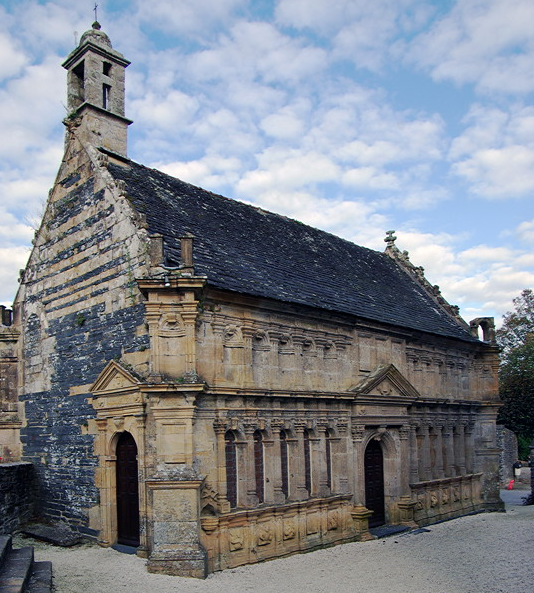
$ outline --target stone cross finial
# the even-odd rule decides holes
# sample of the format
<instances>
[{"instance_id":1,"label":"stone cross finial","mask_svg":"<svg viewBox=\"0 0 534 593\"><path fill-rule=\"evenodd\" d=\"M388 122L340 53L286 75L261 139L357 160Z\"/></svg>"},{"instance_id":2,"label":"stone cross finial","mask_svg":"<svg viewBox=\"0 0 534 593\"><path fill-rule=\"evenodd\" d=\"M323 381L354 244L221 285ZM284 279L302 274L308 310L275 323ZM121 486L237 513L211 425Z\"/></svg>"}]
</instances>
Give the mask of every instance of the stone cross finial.
<instances>
[{"instance_id":1,"label":"stone cross finial","mask_svg":"<svg viewBox=\"0 0 534 593\"><path fill-rule=\"evenodd\" d=\"M392 248L396 245L394 245L397 238L394 234L395 233L394 229L386 232L386 237L384 240L387 244L387 245L386 249L391 248Z\"/></svg>"}]
</instances>

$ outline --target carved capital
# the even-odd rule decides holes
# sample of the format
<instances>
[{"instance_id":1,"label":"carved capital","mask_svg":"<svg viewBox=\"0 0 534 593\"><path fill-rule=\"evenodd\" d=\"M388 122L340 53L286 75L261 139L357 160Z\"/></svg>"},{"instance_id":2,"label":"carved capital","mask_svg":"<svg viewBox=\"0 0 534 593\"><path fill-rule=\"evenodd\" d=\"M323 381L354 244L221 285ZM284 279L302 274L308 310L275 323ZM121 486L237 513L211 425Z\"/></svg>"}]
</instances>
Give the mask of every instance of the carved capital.
<instances>
[{"instance_id":1,"label":"carved capital","mask_svg":"<svg viewBox=\"0 0 534 593\"><path fill-rule=\"evenodd\" d=\"M351 427L351 433L352 439L356 442L362 442L365 436L365 425L355 425Z\"/></svg>"}]
</instances>

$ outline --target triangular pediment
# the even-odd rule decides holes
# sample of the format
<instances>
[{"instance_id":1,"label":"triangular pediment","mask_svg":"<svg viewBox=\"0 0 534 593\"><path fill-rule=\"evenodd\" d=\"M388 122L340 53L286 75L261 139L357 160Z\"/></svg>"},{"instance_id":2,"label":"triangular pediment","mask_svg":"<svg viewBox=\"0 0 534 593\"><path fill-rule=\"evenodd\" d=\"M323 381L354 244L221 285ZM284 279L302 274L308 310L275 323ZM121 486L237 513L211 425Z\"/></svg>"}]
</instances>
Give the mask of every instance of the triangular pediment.
<instances>
[{"instance_id":1,"label":"triangular pediment","mask_svg":"<svg viewBox=\"0 0 534 593\"><path fill-rule=\"evenodd\" d=\"M356 394L361 395L373 395L396 398L403 398L416 399L420 397L419 393L416 389L400 372L393 364L378 367L374 372L364 379L355 387L350 390Z\"/></svg>"},{"instance_id":2,"label":"triangular pediment","mask_svg":"<svg viewBox=\"0 0 534 593\"><path fill-rule=\"evenodd\" d=\"M115 361L110 361L106 366L90 389L92 393L125 391L138 386L139 382L134 376L117 362Z\"/></svg>"}]
</instances>

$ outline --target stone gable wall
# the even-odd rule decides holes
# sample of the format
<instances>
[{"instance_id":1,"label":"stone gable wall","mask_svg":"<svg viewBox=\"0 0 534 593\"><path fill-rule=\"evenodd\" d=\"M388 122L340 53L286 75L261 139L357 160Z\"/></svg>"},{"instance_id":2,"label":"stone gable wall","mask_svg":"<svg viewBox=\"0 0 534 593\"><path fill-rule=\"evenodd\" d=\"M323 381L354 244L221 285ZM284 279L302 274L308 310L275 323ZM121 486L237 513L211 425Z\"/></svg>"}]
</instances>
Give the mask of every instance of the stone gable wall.
<instances>
[{"instance_id":1,"label":"stone gable wall","mask_svg":"<svg viewBox=\"0 0 534 593\"><path fill-rule=\"evenodd\" d=\"M113 359L123 359L133 366L146 365L149 340L144 323L144 310L135 283L137 271L149 256L136 225L132 224L134 214L126 198L114 184L106 169L106 159L96 151L88 152L76 141L71 140L66 158L50 196L44 220L34 242L34 249L25 272L19 299L21 315L24 386L20 399L24 406L25 422L21 431L24 459L33 462L40 492L40 514L49 519L67 521L72 528L91 535L99 530L98 493L95 483L96 458L94 453L95 417L89 389L107 363Z\"/></svg>"}]
</instances>

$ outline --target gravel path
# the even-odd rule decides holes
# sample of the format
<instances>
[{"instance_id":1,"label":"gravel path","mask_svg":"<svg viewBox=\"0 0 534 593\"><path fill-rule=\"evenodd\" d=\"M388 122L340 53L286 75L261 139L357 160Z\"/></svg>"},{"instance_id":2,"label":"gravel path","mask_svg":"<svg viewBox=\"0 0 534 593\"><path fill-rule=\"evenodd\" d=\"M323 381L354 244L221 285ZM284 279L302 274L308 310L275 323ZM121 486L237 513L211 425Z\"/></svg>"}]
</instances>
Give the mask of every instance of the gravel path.
<instances>
[{"instance_id":1,"label":"gravel path","mask_svg":"<svg viewBox=\"0 0 534 593\"><path fill-rule=\"evenodd\" d=\"M429 531L408 534L362 543L352 543L310 553L215 573L204 581L146 573L144 559L88 544L68 549L60 548L34 541L37 560L53 561L54 580L57 593L112 593L126 591L130 593L242 593L246 592L281 593L298 592L317 593L531 593L534 589L534 506L521 506L521 499L527 491L503 491L502 495L507 507L507 513L486 513L461 518L428 527ZM28 540L17 539L16 545L28 545Z\"/></svg>"}]
</instances>

